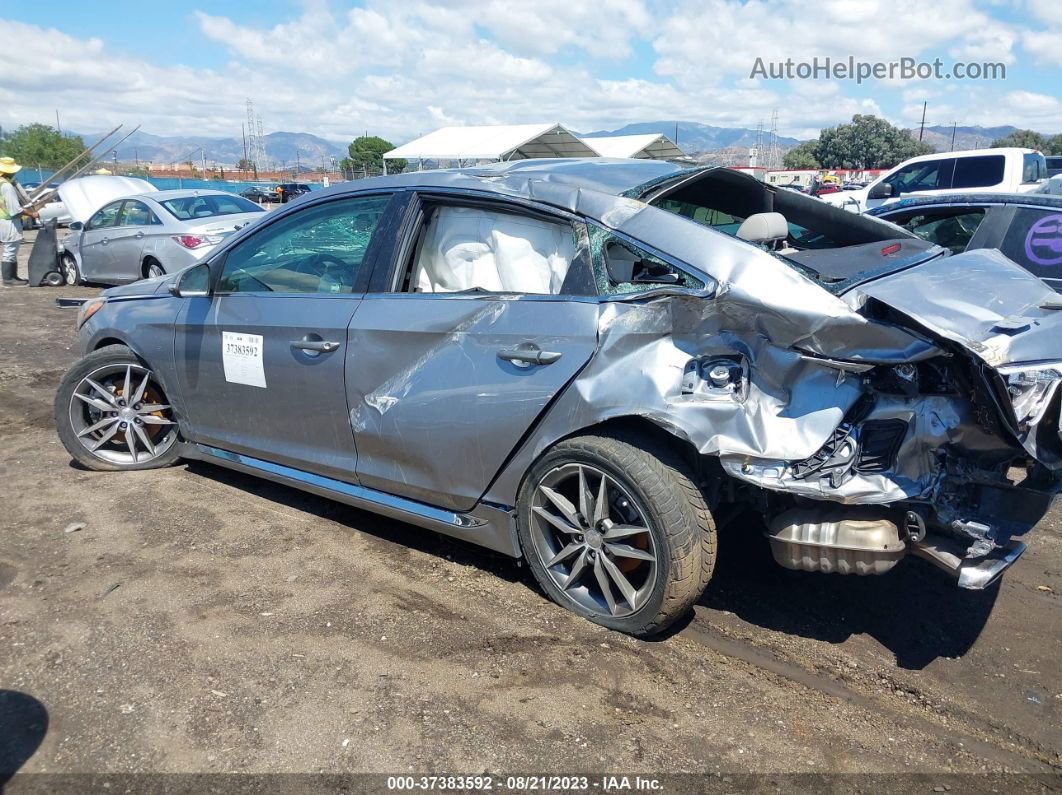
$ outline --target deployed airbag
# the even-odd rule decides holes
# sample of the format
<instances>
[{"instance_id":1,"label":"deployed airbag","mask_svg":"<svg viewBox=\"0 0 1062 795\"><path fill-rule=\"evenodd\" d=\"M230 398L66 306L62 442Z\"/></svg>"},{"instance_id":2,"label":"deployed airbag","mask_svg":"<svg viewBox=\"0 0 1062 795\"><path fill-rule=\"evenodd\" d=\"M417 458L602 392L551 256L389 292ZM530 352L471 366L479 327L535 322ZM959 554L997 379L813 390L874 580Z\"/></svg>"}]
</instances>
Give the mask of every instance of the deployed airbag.
<instances>
[{"instance_id":1,"label":"deployed airbag","mask_svg":"<svg viewBox=\"0 0 1062 795\"><path fill-rule=\"evenodd\" d=\"M490 292L515 292L535 294L558 294L575 254L575 239L570 227L537 219L467 207L438 207L427 226L418 252L414 274L414 283L418 292L454 292L479 288Z\"/></svg>"}]
</instances>

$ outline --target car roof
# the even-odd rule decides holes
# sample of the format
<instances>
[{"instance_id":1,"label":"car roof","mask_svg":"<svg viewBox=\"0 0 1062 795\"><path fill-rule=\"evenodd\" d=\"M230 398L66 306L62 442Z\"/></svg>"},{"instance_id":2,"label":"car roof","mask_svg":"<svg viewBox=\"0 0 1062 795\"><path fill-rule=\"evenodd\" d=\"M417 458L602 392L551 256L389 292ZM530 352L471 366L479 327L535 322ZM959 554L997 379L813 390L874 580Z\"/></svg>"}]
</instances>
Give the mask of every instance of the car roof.
<instances>
[{"instance_id":1,"label":"car roof","mask_svg":"<svg viewBox=\"0 0 1062 795\"><path fill-rule=\"evenodd\" d=\"M555 159L529 159L462 168L420 171L348 181L312 193L316 198L378 189L423 188L458 188L540 199L552 204L572 207L576 192L582 189L618 196L647 183L682 172L683 168L667 161L639 159L599 158L559 158Z\"/></svg>"},{"instance_id":2,"label":"car roof","mask_svg":"<svg viewBox=\"0 0 1062 795\"><path fill-rule=\"evenodd\" d=\"M884 215L895 211L926 206L978 204L983 205L1006 205L1017 204L1041 207L1062 209L1062 196L1032 193L956 193L906 198L871 209L867 213L875 216Z\"/></svg>"}]
</instances>

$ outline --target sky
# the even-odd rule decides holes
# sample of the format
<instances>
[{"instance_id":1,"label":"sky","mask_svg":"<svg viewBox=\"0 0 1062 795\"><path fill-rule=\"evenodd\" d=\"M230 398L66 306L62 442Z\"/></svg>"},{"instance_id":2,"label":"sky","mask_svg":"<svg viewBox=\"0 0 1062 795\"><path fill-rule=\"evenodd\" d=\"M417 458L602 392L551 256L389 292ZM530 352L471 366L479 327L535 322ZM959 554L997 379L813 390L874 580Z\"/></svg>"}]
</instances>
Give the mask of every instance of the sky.
<instances>
[{"instance_id":1,"label":"sky","mask_svg":"<svg viewBox=\"0 0 1062 795\"><path fill-rule=\"evenodd\" d=\"M159 135L239 136L247 98L251 97L267 131L310 132L342 143L367 131L401 143L445 125L560 122L577 131L617 128L629 122L678 119L720 126L767 127L776 108L779 133L805 139L858 113L871 113L905 126L917 126L927 102L926 125L1015 125L1049 133L1062 133L1062 3L1057 0L536 0L363 0L357 3L316 0L201 4L49 0L37 3L6 3L0 15L6 35L0 53L0 123L6 129L29 122L54 123L57 109L63 128L92 134L122 123ZM955 62L1005 64L1006 80L904 79L768 79L750 76L757 62L810 61L815 58L848 61L941 60L947 72Z\"/></svg>"}]
</instances>

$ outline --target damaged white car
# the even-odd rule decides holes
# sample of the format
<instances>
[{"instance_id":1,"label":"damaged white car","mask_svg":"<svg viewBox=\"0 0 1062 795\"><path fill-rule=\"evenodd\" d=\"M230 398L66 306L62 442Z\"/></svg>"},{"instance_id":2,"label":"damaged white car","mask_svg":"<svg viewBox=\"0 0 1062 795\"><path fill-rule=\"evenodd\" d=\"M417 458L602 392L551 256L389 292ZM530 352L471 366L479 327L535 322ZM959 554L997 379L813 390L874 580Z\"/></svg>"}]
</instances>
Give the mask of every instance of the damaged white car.
<instances>
[{"instance_id":1,"label":"damaged white car","mask_svg":"<svg viewBox=\"0 0 1062 795\"><path fill-rule=\"evenodd\" d=\"M713 515L742 502L765 513L775 557L782 566L811 571L882 575L909 554L928 558L966 588L985 588L1022 553L1020 536L1036 524L1059 489L1062 301L1052 289L995 251L952 254L899 228L723 169L684 171L662 162L566 159L409 174L349 183L306 196L225 240L205 261L178 274L110 290L82 306L79 324L84 357L65 375L54 404L60 437L74 458L93 469L145 469L192 457L252 473L527 559L542 588L556 601L605 626L642 635L657 632L689 609L711 578L716 551Z\"/></svg>"}]
</instances>

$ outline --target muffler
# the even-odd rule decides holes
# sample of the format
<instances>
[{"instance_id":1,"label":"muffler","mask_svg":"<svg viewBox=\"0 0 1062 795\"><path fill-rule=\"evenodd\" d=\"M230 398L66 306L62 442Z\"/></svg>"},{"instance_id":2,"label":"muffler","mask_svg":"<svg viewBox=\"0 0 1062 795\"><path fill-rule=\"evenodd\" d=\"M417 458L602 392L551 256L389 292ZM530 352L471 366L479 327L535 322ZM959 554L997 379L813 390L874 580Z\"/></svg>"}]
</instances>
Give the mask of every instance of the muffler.
<instances>
[{"instance_id":1,"label":"muffler","mask_svg":"<svg viewBox=\"0 0 1062 795\"><path fill-rule=\"evenodd\" d=\"M892 569L907 553L906 530L901 530L902 514L871 506L817 506L795 508L781 513L771 521L767 533L776 562L786 568L803 571L865 575L881 575Z\"/></svg>"}]
</instances>

